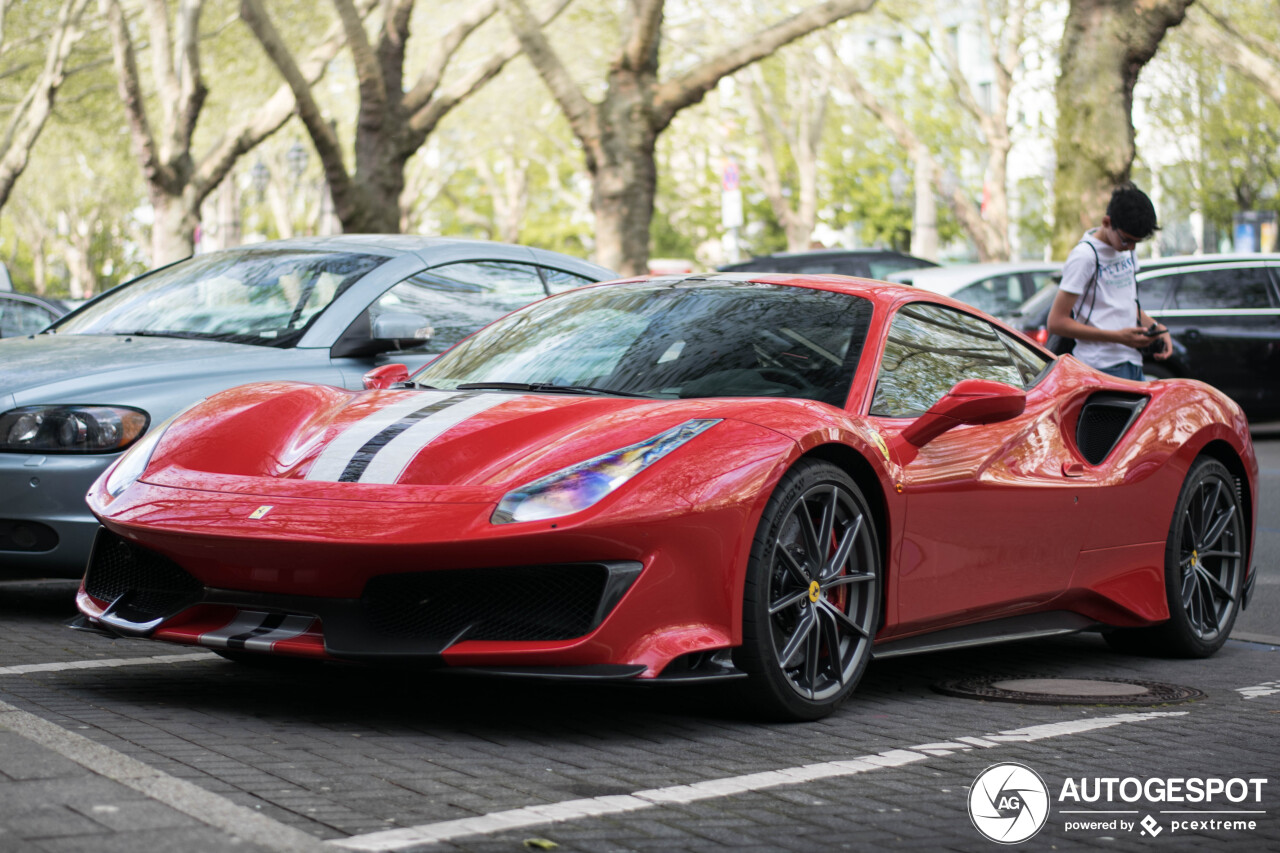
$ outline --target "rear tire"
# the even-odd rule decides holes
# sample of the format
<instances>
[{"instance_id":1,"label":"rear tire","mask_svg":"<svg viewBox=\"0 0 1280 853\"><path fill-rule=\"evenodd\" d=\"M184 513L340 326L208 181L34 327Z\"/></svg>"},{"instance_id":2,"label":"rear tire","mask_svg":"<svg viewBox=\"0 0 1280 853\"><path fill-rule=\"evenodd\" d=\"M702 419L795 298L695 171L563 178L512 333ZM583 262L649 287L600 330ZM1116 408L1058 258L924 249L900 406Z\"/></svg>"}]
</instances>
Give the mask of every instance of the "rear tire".
<instances>
[{"instance_id":1,"label":"rear tire","mask_svg":"<svg viewBox=\"0 0 1280 853\"><path fill-rule=\"evenodd\" d=\"M1234 477L1220 461L1202 456L1192 465L1179 495L1167 539L1165 555L1165 586L1170 619L1160 625L1138 629L1118 629L1104 635L1111 646L1119 651L1201 658L1214 654L1226 642L1238 613L1246 562L1246 548L1243 508Z\"/></svg>"},{"instance_id":2,"label":"rear tire","mask_svg":"<svg viewBox=\"0 0 1280 853\"><path fill-rule=\"evenodd\" d=\"M870 659L873 638L879 622L882 584L881 560L874 519L859 488L845 472L828 462L804 459L784 475L767 504L753 542L744 589L742 646L734 651L735 665L749 673L746 688L750 702L767 717L797 721L818 719L831 713L854 689Z\"/></svg>"}]
</instances>

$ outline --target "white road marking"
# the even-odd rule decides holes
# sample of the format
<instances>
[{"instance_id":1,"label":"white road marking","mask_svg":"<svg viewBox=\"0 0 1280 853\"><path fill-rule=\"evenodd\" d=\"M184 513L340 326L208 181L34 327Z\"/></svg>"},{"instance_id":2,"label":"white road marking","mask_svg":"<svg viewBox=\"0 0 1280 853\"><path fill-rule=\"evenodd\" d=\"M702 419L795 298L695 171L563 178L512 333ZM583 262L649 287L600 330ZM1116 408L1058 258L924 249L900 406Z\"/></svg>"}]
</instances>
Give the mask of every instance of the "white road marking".
<instances>
[{"instance_id":1,"label":"white road marking","mask_svg":"<svg viewBox=\"0 0 1280 853\"><path fill-rule=\"evenodd\" d=\"M1251 699L1274 694L1280 692L1280 681L1272 681L1253 686L1235 689L1240 693L1244 699Z\"/></svg>"},{"instance_id":2,"label":"white road marking","mask_svg":"<svg viewBox=\"0 0 1280 853\"><path fill-rule=\"evenodd\" d=\"M37 716L0 701L0 726L56 752L96 773L141 793L148 797L244 841L283 853L317 853L326 849L320 840L302 831L278 822L191 783L150 767L144 763L60 727Z\"/></svg>"},{"instance_id":3,"label":"white road marking","mask_svg":"<svg viewBox=\"0 0 1280 853\"><path fill-rule=\"evenodd\" d=\"M379 832L326 842L329 846L352 850L383 853L479 835L589 817L630 812L661 805L682 804L817 780L865 773L979 748L988 749L1011 743L1024 743L1081 733L1128 723L1188 715L1187 711L1129 713L1030 726L998 733L881 752L848 760L821 763L619 795L564 801L493 813L486 815Z\"/></svg>"},{"instance_id":4,"label":"white road marking","mask_svg":"<svg viewBox=\"0 0 1280 853\"><path fill-rule=\"evenodd\" d=\"M134 658L86 660L65 662L20 665L0 667L0 676L71 670L82 670L98 668L110 668L187 662L199 660L214 660L216 656L207 652L185 654L173 654Z\"/></svg>"}]
</instances>

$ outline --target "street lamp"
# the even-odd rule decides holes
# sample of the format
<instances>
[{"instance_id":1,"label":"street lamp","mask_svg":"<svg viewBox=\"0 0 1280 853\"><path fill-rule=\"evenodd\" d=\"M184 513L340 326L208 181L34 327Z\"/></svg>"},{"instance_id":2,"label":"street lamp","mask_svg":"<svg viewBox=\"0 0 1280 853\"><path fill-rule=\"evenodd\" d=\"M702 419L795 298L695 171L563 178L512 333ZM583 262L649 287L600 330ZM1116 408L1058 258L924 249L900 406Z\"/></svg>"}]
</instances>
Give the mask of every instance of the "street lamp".
<instances>
[{"instance_id":1,"label":"street lamp","mask_svg":"<svg viewBox=\"0 0 1280 853\"><path fill-rule=\"evenodd\" d=\"M270 170L259 158L250 169L250 186L260 201L262 200L270 178Z\"/></svg>"},{"instance_id":2,"label":"street lamp","mask_svg":"<svg viewBox=\"0 0 1280 853\"><path fill-rule=\"evenodd\" d=\"M290 174L296 184L299 181L306 168L309 159L309 155L305 147L300 142L296 141L289 148L286 153L286 160Z\"/></svg>"}]
</instances>

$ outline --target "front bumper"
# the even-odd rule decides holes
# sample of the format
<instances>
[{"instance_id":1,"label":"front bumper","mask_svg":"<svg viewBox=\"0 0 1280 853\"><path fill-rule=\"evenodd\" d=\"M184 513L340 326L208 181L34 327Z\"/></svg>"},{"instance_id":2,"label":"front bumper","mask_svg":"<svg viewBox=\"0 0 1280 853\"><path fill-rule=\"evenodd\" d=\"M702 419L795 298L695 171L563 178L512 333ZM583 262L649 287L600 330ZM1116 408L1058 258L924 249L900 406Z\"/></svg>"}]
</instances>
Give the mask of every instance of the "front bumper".
<instances>
[{"instance_id":1,"label":"front bumper","mask_svg":"<svg viewBox=\"0 0 1280 853\"><path fill-rule=\"evenodd\" d=\"M98 526L84 500L92 484L117 456L113 455L40 455L0 453L0 580L36 578L78 578L83 575Z\"/></svg>"},{"instance_id":2,"label":"front bumper","mask_svg":"<svg viewBox=\"0 0 1280 853\"><path fill-rule=\"evenodd\" d=\"M124 593L147 586L137 583L95 592L92 567L77 603L94 625L122 634L226 649L226 639L244 635L264 641L247 650L354 661L393 660L454 667L640 667L645 677L654 677L675 659L729 648L739 642L742 577L755 521L751 504L732 501L697 507L668 499L663 506L609 501L576 519L496 525L489 522L494 505L336 500L204 492L138 483L116 501L95 504L112 539L156 554L193 580L158 609L142 607ZM591 613L578 630L546 633L536 619L521 621L519 603L534 604L558 571L562 599L588 597ZM463 579L444 588L390 590L390 598L405 601L409 619L431 624L426 634L369 618L368 599L379 584L447 575ZM494 630L490 612L505 614L498 622L535 631L522 633ZM593 566L595 581L572 573L583 565ZM555 623L562 611L550 607L550 622ZM457 611L487 617L457 619ZM526 585L513 594L516 578ZM433 611L439 601L455 603Z\"/></svg>"}]
</instances>

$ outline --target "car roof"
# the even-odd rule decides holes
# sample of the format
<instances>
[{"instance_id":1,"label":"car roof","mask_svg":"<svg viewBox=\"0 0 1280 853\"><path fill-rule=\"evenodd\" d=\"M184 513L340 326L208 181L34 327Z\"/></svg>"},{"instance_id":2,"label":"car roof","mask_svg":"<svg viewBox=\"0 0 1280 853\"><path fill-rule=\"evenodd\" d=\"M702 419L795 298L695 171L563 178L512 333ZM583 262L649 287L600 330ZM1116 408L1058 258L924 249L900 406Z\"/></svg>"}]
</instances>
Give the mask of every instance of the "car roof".
<instances>
[{"instance_id":1,"label":"car roof","mask_svg":"<svg viewBox=\"0 0 1280 853\"><path fill-rule=\"evenodd\" d=\"M1059 262L1029 261L993 262L922 268L898 271L886 276L888 280L907 284L940 293L949 294L967 285L996 275L1046 271L1050 272L1059 271L1063 265Z\"/></svg>"},{"instance_id":2,"label":"car roof","mask_svg":"<svg viewBox=\"0 0 1280 853\"><path fill-rule=\"evenodd\" d=\"M341 234L315 237L299 237L245 245L222 250L230 253L269 250L294 250L336 252L355 252L393 257L415 254L431 265L461 259L477 260L486 256L494 260L520 260L537 263L556 268L569 268L573 271L592 274L600 279L617 278L617 273L592 262L555 252L526 246L484 240L400 234Z\"/></svg>"},{"instance_id":3,"label":"car roof","mask_svg":"<svg viewBox=\"0 0 1280 853\"><path fill-rule=\"evenodd\" d=\"M1166 267L1236 262L1268 263L1280 263L1280 253L1210 253L1212 254L1182 255L1142 258L1138 260L1139 271L1149 270L1162 267Z\"/></svg>"}]
</instances>

